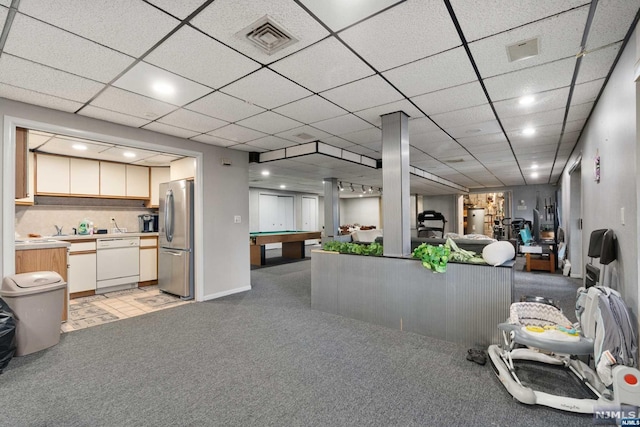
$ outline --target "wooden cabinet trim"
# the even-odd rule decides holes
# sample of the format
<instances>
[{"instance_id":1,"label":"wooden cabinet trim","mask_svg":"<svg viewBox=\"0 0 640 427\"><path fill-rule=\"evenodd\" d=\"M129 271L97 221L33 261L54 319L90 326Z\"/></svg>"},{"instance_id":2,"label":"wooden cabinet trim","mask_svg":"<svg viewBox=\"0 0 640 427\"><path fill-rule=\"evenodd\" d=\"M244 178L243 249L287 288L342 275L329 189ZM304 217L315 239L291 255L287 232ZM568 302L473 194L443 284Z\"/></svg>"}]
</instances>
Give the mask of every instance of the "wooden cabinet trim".
<instances>
[{"instance_id":1,"label":"wooden cabinet trim","mask_svg":"<svg viewBox=\"0 0 640 427\"><path fill-rule=\"evenodd\" d=\"M70 256L88 254L95 254L98 252L95 250L85 250L81 251L73 251L69 253Z\"/></svg>"}]
</instances>

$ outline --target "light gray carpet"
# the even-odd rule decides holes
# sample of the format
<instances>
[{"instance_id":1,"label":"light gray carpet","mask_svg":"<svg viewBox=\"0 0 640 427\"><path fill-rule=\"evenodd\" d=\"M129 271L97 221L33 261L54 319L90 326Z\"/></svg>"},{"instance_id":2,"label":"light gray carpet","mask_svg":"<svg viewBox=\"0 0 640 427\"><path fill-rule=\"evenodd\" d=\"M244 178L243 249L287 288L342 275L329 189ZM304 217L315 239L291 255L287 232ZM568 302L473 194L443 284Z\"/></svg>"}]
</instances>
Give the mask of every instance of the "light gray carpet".
<instances>
[{"instance_id":1,"label":"light gray carpet","mask_svg":"<svg viewBox=\"0 0 640 427\"><path fill-rule=\"evenodd\" d=\"M496 379L489 365L480 366L465 359L467 349L450 343L376 326L310 309L310 261L303 261L251 271L253 290L210 302L190 304L65 334L58 345L32 355L13 359L0 378L0 424L10 426L439 426L462 425L485 426L590 426L592 417L517 404Z\"/></svg>"}]
</instances>

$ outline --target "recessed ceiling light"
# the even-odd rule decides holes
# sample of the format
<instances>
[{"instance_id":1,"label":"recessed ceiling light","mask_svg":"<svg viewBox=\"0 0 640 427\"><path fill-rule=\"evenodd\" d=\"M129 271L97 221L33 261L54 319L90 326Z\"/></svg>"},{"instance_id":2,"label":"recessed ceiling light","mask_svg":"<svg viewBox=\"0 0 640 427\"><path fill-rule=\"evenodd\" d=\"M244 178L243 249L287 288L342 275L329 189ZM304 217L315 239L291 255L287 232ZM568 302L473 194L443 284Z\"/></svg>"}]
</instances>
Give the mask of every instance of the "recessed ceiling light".
<instances>
[{"instance_id":1,"label":"recessed ceiling light","mask_svg":"<svg viewBox=\"0 0 640 427\"><path fill-rule=\"evenodd\" d=\"M264 170L260 173L264 176L269 176L270 174L271 173L267 170Z\"/></svg>"},{"instance_id":2,"label":"recessed ceiling light","mask_svg":"<svg viewBox=\"0 0 640 427\"><path fill-rule=\"evenodd\" d=\"M526 136L530 136L536 133L534 128L526 128L522 130L522 134Z\"/></svg>"},{"instance_id":3,"label":"recessed ceiling light","mask_svg":"<svg viewBox=\"0 0 640 427\"><path fill-rule=\"evenodd\" d=\"M132 152L127 151L123 153L123 156L128 158L132 158L136 157L136 154Z\"/></svg>"},{"instance_id":4,"label":"recessed ceiling light","mask_svg":"<svg viewBox=\"0 0 640 427\"><path fill-rule=\"evenodd\" d=\"M531 172L531 178L535 179L539 177L539 174L537 172L533 172L532 174Z\"/></svg>"},{"instance_id":5,"label":"recessed ceiling light","mask_svg":"<svg viewBox=\"0 0 640 427\"><path fill-rule=\"evenodd\" d=\"M359 194L359 197L363 197L362 193L360 196Z\"/></svg>"},{"instance_id":6,"label":"recessed ceiling light","mask_svg":"<svg viewBox=\"0 0 640 427\"><path fill-rule=\"evenodd\" d=\"M531 168L533 169L537 169L539 166L536 164L532 164Z\"/></svg>"},{"instance_id":7,"label":"recessed ceiling light","mask_svg":"<svg viewBox=\"0 0 640 427\"><path fill-rule=\"evenodd\" d=\"M282 184L284 185L280 185L281 190L282 189L286 188L286 185Z\"/></svg>"},{"instance_id":8,"label":"recessed ceiling light","mask_svg":"<svg viewBox=\"0 0 640 427\"><path fill-rule=\"evenodd\" d=\"M524 96L520 98L519 103L521 105L528 105L532 104L535 100L536 99L532 96Z\"/></svg>"},{"instance_id":9,"label":"recessed ceiling light","mask_svg":"<svg viewBox=\"0 0 640 427\"><path fill-rule=\"evenodd\" d=\"M167 82L159 81L157 82L156 82L152 85L152 89L159 94L166 95L173 95L175 92L175 87Z\"/></svg>"},{"instance_id":10,"label":"recessed ceiling light","mask_svg":"<svg viewBox=\"0 0 640 427\"><path fill-rule=\"evenodd\" d=\"M74 144L73 143L72 148L76 150L80 150L83 151L88 149L88 147L86 145L82 144Z\"/></svg>"}]
</instances>

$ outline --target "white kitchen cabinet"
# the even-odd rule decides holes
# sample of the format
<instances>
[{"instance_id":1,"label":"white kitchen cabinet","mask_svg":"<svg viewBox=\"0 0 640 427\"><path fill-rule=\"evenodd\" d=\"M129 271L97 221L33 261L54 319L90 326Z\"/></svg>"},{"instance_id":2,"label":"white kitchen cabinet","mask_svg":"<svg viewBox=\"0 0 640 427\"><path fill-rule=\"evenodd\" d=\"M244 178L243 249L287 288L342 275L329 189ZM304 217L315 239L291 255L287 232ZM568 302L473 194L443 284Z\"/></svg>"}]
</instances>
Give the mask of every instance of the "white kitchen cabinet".
<instances>
[{"instance_id":1,"label":"white kitchen cabinet","mask_svg":"<svg viewBox=\"0 0 640 427\"><path fill-rule=\"evenodd\" d=\"M70 295L79 292L96 291L97 278L96 274L97 270L96 259L96 244L94 239L90 241L76 242L72 242L69 251L68 290Z\"/></svg>"},{"instance_id":2,"label":"white kitchen cabinet","mask_svg":"<svg viewBox=\"0 0 640 427\"><path fill-rule=\"evenodd\" d=\"M158 256L158 240L156 236L144 237L144 236L140 238L139 273L140 277L138 281L142 282L157 281L157 272L158 266L157 262Z\"/></svg>"},{"instance_id":3,"label":"white kitchen cabinet","mask_svg":"<svg viewBox=\"0 0 640 427\"><path fill-rule=\"evenodd\" d=\"M70 187L70 194L75 195L98 195L100 191L100 162L95 160L74 158L70 158L69 161Z\"/></svg>"},{"instance_id":4,"label":"white kitchen cabinet","mask_svg":"<svg viewBox=\"0 0 640 427\"><path fill-rule=\"evenodd\" d=\"M149 198L149 168L145 166L126 165L126 196L132 198Z\"/></svg>"},{"instance_id":5,"label":"white kitchen cabinet","mask_svg":"<svg viewBox=\"0 0 640 427\"><path fill-rule=\"evenodd\" d=\"M194 158L186 157L181 159L170 162L170 176L171 180L188 179L192 179L195 177L196 167L196 159Z\"/></svg>"},{"instance_id":6,"label":"white kitchen cabinet","mask_svg":"<svg viewBox=\"0 0 640 427\"><path fill-rule=\"evenodd\" d=\"M150 176L151 183L150 188L150 202L149 207L159 207L159 185L162 183L167 182L171 180L170 171L170 167L150 167Z\"/></svg>"},{"instance_id":7,"label":"white kitchen cabinet","mask_svg":"<svg viewBox=\"0 0 640 427\"><path fill-rule=\"evenodd\" d=\"M38 154L36 157L36 194L64 194L68 195L70 192L70 177L69 158L60 156Z\"/></svg>"},{"instance_id":8,"label":"white kitchen cabinet","mask_svg":"<svg viewBox=\"0 0 640 427\"><path fill-rule=\"evenodd\" d=\"M106 162L100 161L100 196L115 196L126 197L126 164Z\"/></svg>"}]
</instances>

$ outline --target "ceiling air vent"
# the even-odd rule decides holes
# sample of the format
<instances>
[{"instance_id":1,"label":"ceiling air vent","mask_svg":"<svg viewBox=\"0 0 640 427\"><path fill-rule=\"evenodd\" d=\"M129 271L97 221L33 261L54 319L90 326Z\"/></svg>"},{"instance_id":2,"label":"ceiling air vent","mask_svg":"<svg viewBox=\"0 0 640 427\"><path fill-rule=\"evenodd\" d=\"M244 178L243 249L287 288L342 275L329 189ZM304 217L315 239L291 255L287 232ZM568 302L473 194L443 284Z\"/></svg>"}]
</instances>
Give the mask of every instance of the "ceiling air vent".
<instances>
[{"instance_id":1,"label":"ceiling air vent","mask_svg":"<svg viewBox=\"0 0 640 427\"><path fill-rule=\"evenodd\" d=\"M303 140L307 140L315 138L313 135L306 133L302 133L294 135L296 137Z\"/></svg>"},{"instance_id":2,"label":"ceiling air vent","mask_svg":"<svg viewBox=\"0 0 640 427\"><path fill-rule=\"evenodd\" d=\"M446 163L459 163L464 162L464 159L460 158L459 159L455 159L445 160Z\"/></svg>"},{"instance_id":3,"label":"ceiling air vent","mask_svg":"<svg viewBox=\"0 0 640 427\"><path fill-rule=\"evenodd\" d=\"M236 34L241 38L246 38L253 44L269 55L299 41L280 25L273 20L270 16L266 15Z\"/></svg>"},{"instance_id":4,"label":"ceiling air vent","mask_svg":"<svg viewBox=\"0 0 640 427\"><path fill-rule=\"evenodd\" d=\"M508 57L510 62L518 61L536 56L539 54L539 48L538 38L523 41L510 45L506 47Z\"/></svg>"}]
</instances>

